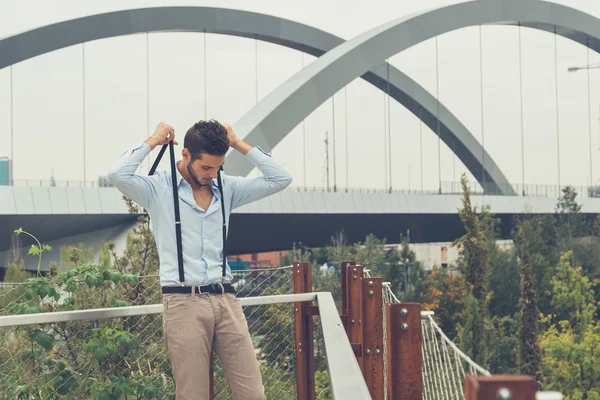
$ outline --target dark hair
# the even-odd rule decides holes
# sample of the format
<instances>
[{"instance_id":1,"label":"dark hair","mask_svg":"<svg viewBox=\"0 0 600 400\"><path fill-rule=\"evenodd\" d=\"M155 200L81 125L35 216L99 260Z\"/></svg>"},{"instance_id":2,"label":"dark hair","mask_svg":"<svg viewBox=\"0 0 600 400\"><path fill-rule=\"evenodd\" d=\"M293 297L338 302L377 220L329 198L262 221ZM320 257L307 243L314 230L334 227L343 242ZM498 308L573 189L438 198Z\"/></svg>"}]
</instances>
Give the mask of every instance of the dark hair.
<instances>
[{"instance_id":1,"label":"dark hair","mask_svg":"<svg viewBox=\"0 0 600 400\"><path fill-rule=\"evenodd\" d=\"M229 148L229 142L227 136L227 131L224 126L215 120L203 121L201 120L193 125L187 132L184 141L184 147L188 149L193 158L199 158L203 152L211 155L218 156L222 156L226 154Z\"/></svg>"}]
</instances>

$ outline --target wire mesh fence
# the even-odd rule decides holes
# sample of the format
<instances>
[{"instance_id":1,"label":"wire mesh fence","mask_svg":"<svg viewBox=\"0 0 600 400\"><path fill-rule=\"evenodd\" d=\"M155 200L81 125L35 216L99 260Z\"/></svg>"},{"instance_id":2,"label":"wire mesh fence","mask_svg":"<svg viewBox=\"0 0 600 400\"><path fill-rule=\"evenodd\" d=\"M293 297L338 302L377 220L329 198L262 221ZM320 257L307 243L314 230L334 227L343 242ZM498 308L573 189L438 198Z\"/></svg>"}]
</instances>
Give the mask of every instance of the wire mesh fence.
<instances>
[{"instance_id":1,"label":"wire mesh fence","mask_svg":"<svg viewBox=\"0 0 600 400\"><path fill-rule=\"evenodd\" d=\"M174 386L169 358L163 342L162 314L145 315L85 321L57 322L0 328L0 398L23 399L95 398L100 399L143 398L174 399ZM23 284L2 286L0 294L0 313L4 315L111 307L159 304L161 297L158 276L148 276L135 279L123 276L92 283L90 276L112 278L97 267L90 268L84 273L73 276L74 280L67 284L64 277L51 282L35 279ZM270 304L243 307L260 365L267 399L296 399L294 304ZM234 272L234 284L240 297L286 294L293 292L291 268L269 268ZM318 399L331 399L322 334L317 320L315 324L315 374ZM218 359L215 355L214 374L215 399L230 399L231 393Z\"/></svg>"}]
</instances>

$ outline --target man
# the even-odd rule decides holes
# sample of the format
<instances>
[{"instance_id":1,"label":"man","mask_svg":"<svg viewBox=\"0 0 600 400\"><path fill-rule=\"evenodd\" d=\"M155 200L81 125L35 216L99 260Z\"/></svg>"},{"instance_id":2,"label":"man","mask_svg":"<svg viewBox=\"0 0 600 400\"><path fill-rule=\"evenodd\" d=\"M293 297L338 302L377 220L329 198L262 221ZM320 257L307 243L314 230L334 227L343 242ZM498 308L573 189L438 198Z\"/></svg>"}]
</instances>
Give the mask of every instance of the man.
<instances>
[{"instance_id":1,"label":"man","mask_svg":"<svg viewBox=\"0 0 600 400\"><path fill-rule=\"evenodd\" d=\"M281 191L292 182L291 175L258 147L252 147L237 137L231 127L214 121L200 121L192 126L185 135L181 161L177 163L176 179L179 199L182 252L182 262L179 263L171 171L158 171L153 176L139 175L134 172L153 148L172 142L177 145L174 127L163 123L158 124L154 133L142 145L123 154L109 174L110 181L125 195L146 209L150 217L160 259L160 279L163 295L163 331L173 370L177 400L209 399L209 367L211 348L217 353L235 399L265 399L262 380L244 314L230 282L232 278L228 265L223 279L223 218L218 178L219 170L224 163L226 153L230 147L240 152L259 169L263 176L255 178L232 177L221 173L226 227L233 209Z\"/></svg>"}]
</instances>

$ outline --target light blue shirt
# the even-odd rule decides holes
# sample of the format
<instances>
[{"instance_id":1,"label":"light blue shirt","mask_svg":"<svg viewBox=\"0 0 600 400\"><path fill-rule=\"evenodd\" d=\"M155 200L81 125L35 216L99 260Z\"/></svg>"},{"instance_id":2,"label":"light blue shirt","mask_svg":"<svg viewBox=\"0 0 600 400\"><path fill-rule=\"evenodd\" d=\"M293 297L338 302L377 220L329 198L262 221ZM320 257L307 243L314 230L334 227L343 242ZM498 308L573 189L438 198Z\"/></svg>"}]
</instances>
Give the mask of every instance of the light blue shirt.
<instances>
[{"instance_id":1,"label":"light blue shirt","mask_svg":"<svg viewBox=\"0 0 600 400\"><path fill-rule=\"evenodd\" d=\"M151 151L150 146L145 144L130 150L121 155L117 163L109 172L108 176L113 185L126 196L147 210L156 242L160 261L160 282L162 286L180 285L177 252L175 220L171 171L157 171L151 176L136 174L135 171ZM185 285L205 285L221 282L223 251L221 202L216 178L212 180L213 199L208 209L204 210L196 204L191 186L176 169L179 200ZM221 171L227 227L233 209L276 193L289 186L292 181L291 175L258 147L254 147L247 153L246 158L257 167L263 176L253 178L228 176ZM233 278L227 264L225 281Z\"/></svg>"}]
</instances>

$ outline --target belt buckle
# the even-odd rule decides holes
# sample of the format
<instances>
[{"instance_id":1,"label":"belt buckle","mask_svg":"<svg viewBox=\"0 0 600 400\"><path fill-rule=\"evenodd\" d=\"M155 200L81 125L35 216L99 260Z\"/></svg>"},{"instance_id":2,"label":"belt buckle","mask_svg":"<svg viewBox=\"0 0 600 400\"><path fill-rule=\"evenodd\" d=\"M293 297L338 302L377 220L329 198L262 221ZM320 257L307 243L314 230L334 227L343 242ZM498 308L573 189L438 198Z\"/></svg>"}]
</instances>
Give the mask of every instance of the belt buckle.
<instances>
[{"instance_id":1,"label":"belt buckle","mask_svg":"<svg viewBox=\"0 0 600 400\"><path fill-rule=\"evenodd\" d=\"M220 287L221 293L221 295L224 295L225 291L224 287L221 282L219 282L215 285L219 287Z\"/></svg>"}]
</instances>

